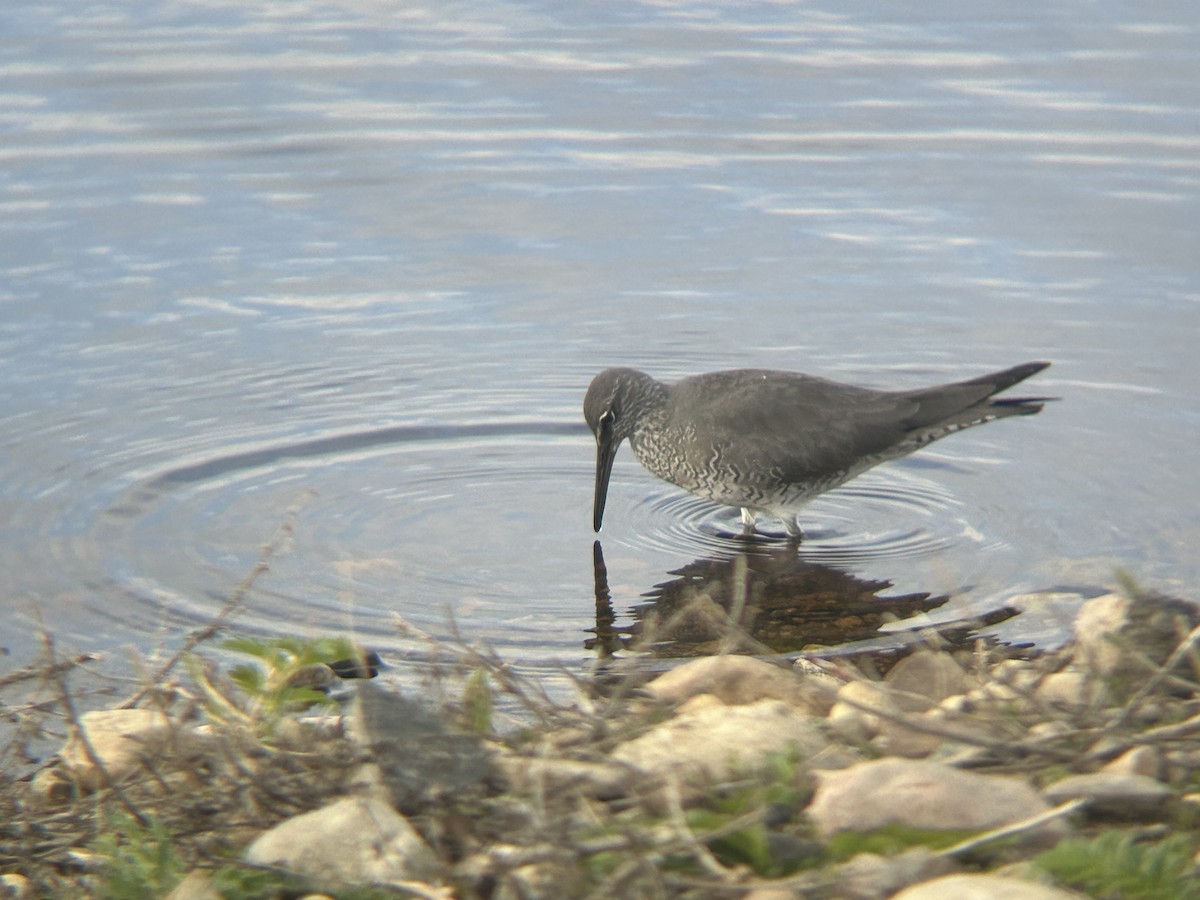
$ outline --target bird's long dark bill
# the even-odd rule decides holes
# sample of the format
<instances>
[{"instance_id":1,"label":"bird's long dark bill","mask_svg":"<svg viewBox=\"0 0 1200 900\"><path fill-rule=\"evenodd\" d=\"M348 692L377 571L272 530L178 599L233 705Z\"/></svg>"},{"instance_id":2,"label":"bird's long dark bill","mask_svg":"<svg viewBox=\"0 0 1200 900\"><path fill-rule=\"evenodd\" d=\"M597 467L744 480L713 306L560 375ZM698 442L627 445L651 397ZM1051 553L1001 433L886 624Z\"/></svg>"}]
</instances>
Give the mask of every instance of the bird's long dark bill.
<instances>
[{"instance_id":1,"label":"bird's long dark bill","mask_svg":"<svg viewBox=\"0 0 1200 900\"><path fill-rule=\"evenodd\" d=\"M597 439L597 453L593 521L594 532L600 531L605 507L607 490L618 444L612 440L611 435L602 430Z\"/></svg>"}]
</instances>

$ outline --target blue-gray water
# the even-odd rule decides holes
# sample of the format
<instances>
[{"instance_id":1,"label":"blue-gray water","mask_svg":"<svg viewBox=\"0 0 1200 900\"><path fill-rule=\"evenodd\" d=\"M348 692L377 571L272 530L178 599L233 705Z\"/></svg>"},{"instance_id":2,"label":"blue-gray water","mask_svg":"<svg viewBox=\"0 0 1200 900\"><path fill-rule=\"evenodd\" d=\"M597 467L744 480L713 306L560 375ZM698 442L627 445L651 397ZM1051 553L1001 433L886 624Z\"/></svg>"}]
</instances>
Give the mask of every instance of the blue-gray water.
<instances>
[{"instance_id":1,"label":"blue-gray water","mask_svg":"<svg viewBox=\"0 0 1200 900\"><path fill-rule=\"evenodd\" d=\"M520 667L579 670L595 615L590 514L594 446L579 413L588 379L607 364L634 364L664 378L739 365L796 369L875 386L915 387L1041 358L1055 363L1029 390L1063 397L1037 417L986 425L880 469L809 507L804 555L904 589L953 594L942 616L994 607L1020 591L1110 583L1118 565L1150 585L1195 596L1200 516L1195 440L1200 420L1200 17L1193 2L1126 3L708 4L66 2L9 3L0 14L0 556L9 663L34 656L39 616L69 648L171 650L252 570L261 545L297 504L294 534L255 585L233 626L258 633L350 633L384 651L400 649L395 614L437 635L489 641ZM718 533L735 519L646 475L625 448L615 469L602 540L619 623L669 570L730 549ZM1035 609L1006 625L1010 637L1052 638L1067 613Z\"/></svg>"}]
</instances>

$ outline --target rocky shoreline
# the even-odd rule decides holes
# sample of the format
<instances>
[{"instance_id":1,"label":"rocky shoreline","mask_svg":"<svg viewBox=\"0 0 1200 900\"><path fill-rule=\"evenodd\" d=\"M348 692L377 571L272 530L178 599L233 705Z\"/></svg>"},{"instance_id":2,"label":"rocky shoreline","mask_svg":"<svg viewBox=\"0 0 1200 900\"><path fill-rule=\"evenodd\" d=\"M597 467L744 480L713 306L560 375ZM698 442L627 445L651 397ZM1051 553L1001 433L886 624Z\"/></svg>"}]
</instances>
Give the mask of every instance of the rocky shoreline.
<instances>
[{"instance_id":1,"label":"rocky shoreline","mask_svg":"<svg viewBox=\"0 0 1200 900\"><path fill-rule=\"evenodd\" d=\"M318 716L301 710L321 698L330 674L291 645L228 677L197 661L186 680L155 685L131 708L66 714L72 735L52 765L23 780L0 774L0 896L169 896L173 898L344 896L531 900L535 898L939 898L1200 897L1200 632L1197 606L1151 594L1111 594L1088 600L1077 614L1073 640L1057 651L1017 660L983 644L946 649L933 637L873 678L845 659L787 661L724 654L691 660L649 681L632 677L581 685L577 703L555 704L492 657L461 647L454 703L434 706L362 680L343 708ZM512 733L495 734L489 713L498 694L516 697L528 708L528 724Z\"/></svg>"}]
</instances>

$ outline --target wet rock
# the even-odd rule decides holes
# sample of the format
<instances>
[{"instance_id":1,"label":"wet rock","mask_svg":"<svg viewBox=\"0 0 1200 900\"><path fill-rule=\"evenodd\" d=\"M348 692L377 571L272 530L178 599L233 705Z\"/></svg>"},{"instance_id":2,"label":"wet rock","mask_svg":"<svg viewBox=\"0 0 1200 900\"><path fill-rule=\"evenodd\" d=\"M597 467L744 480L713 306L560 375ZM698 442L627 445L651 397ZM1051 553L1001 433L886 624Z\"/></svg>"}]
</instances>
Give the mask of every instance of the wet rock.
<instances>
[{"instance_id":1,"label":"wet rock","mask_svg":"<svg viewBox=\"0 0 1200 900\"><path fill-rule=\"evenodd\" d=\"M839 867L834 874L836 888L834 893L842 900L881 900L910 885L956 871L956 865L952 860L934 853L926 848L915 847L890 858L872 853L860 853Z\"/></svg>"},{"instance_id":2,"label":"wet rock","mask_svg":"<svg viewBox=\"0 0 1200 900\"><path fill-rule=\"evenodd\" d=\"M711 707L676 716L643 735L618 746L610 756L615 762L658 775L674 774L689 782L702 782L726 778L738 771L761 764L771 755L785 751L795 751L801 760L807 759L825 747L827 742L822 722L779 700L763 700L746 705Z\"/></svg>"},{"instance_id":3,"label":"wet rock","mask_svg":"<svg viewBox=\"0 0 1200 900\"><path fill-rule=\"evenodd\" d=\"M734 655L720 655L693 660L664 673L646 686L645 691L665 702L679 704L691 697L704 694L714 695L726 705L744 705L767 699L780 700L816 715L824 715L832 705L835 686L830 679L820 676L802 674L793 669L783 668L753 657Z\"/></svg>"},{"instance_id":4,"label":"wet rock","mask_svg":"<svg viewBox=\"0 0 1200 900\"><path fill-rule=\"evenodd\" d=\"M260 836L246 851L246 859L252 863L283 868L308 877L325 886L335 887L372 883L376 884L429 880L437 876L439 865L434 853L404 817L380 797L351 797L340 800L320 809L292 817Z\"/></svg>"},{"instance_id":5,"label":"wet rock","mask_svg":"<svg viewBox=\"0 0 1200 900\"><path fill-rule=\"evenodd\" d=\"M843 831L869 831L893 824L929 829L988 829L1002 826L1042 813L1049 808L1046 802L1024 782L1006 777L982 775L931 762L896 759L884 759L855 765L840 771L817 771L818 787L806 814L823 837ZM1027 833L1024 839L1051 843L1066 832L1066 826L1057 819Z\"/></svg>"},{"instance_id":6,"label":"wet rock","mask_svg":"<svg viewBox=\"0 0 1200 900\"><path fill-rule=\"evenodd\" d=\"M1049 803L1057 804L1074 799L1087 800L1087 812L1092 816L1123 819L1159 819L1168 813L1173 792L1168 786L1148 776L1136 774L1124 774L1103 771L1094 773L1069 776L1051 784L1041 793Z\"/></svg>"},{"instance_id":7,"label":"wet rock","mask_svg":"<svg viewBox=\"0 0 1200 900\"><path fill-rule=\"evenodd\" d=\"M1081 900L1084 895L1022 879L990 875L956 874L921 883L905 889L894 895L893 900Z\"/></svg>"}]
</instances>

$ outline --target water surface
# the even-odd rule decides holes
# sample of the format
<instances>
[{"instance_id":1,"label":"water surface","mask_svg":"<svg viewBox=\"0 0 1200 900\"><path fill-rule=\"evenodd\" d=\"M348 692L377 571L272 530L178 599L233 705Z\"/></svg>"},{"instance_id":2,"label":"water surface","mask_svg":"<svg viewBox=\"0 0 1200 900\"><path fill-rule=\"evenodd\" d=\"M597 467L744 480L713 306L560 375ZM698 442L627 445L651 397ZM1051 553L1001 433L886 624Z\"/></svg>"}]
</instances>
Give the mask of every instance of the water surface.
<instances>
[{"instance_id":1,"label":"water surface","mask_svg":"<svg viewBox=\"0 0 1200 900\"><path fill-rule=\"evenodd\" d=\"M730 366L784 367L879 387L909 387L966 377L1036 358L1054 361L1033 390L1063 397L1039 416L981 427L875 471L810 505L798 561L946 599L934 621L1000 607L1021 592L1106 585L1119 565L1151 585L1184 592L1196 582L1200 500L1193 445L1200 419L1195 343L1200 323L1200 37L1192 4L882 4L852 12L840 5L377 3L50 2L0 12L0 560L11 662L33 657L39 620L71 648L170 650L223 604L292 509L295 522L233 623L254 634L349 632L406 666L396 616L436 635L490 643L517 665L548 674L582 669L596 610L590 506L594 448L579 411L590 376L609 364L637 365L665 379ZM736 557L735 518L648 476L624 449L614 472L602 541L615 618L629 624L647 592L687 565ZM1071 611L1046 600L1002 626L1007 639L1058 640Z\"/></svg>"}]
</instances>

